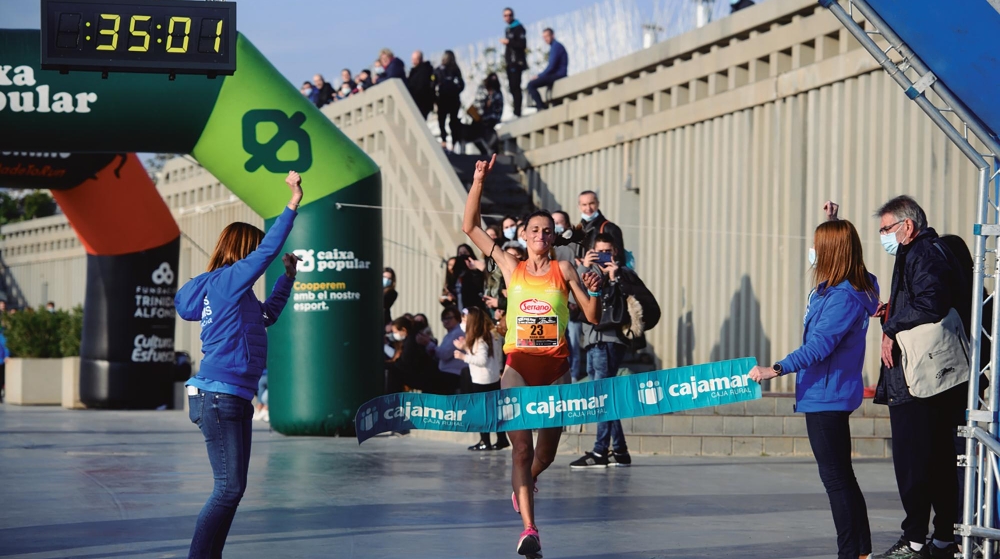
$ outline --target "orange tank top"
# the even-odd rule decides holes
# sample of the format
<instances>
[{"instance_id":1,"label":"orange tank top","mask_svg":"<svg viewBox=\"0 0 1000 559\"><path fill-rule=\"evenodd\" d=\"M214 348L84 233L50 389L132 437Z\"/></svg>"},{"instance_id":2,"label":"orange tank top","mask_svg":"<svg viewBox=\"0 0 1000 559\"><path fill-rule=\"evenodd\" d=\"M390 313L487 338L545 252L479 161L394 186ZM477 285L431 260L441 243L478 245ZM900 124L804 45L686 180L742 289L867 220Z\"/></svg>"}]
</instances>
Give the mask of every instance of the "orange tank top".
<instances>
[{"instance_id":1,"label":"orange tank top","mask_svg":"<svg viewBox=\"0 0 1000 559\"><path fill-rule=\"evenodd\" d=\"M565 331L569 320L568 291L566 281L559 267L559 262L552 259L549 270L545 275L535 276L527 273L527 262L521 261L513 272L510 284L507 288L507 333L503 350L507 354L517 352L559 358L569 358L569 346L565 336Z\"/></svg>"}]
</instances>

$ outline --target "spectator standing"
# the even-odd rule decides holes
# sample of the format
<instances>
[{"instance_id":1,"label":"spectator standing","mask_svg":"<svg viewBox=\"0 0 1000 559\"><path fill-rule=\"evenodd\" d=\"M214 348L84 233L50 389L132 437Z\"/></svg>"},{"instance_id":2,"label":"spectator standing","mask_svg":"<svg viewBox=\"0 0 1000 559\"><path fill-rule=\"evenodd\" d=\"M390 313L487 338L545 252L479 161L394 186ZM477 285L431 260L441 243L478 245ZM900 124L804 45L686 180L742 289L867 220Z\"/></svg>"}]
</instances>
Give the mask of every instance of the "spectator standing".
<instances>
[{"instance_id":1,"label":"spectator standing","mask_svg":"<svg viewBox=\"0 0 1000 559\"><path fill-rule=\"evenodd\" d=\"M50 301L46 303L45 310L50 313L54 313L56 311L56 307L54 302Z\"/></svg>"},{"instance_id":2,"label":"spectator standing","mask_svg":"<svg viewBox=\"0 0 1000 559\"><path fill-rule=\"evenodd\" d=\"M548 104L543 101L538 91L541 87L551 87L556 80L566 77L568 72L568 65L569 61L567 52L562 44L555 40L552 28L546 28L543 32L543 39L550 47L547 67L527 84L527 89L538 110L548 109Z\"/></svg>"},{"instance_id":3,"label":"spectator standing","mask_svg":"<svg viewBox=\"0 0 1000 559\"><path fill-rule=\"evenodd\" d=\"M886 251L895 257L889 301L879 309L883 333L880 377L876 389L875 402L889 406L894 468L905 517L902 523L903 535L895 545L877 558L898 559L924 557L954 557L957 549L954 543L954 525L959 518L957 504L958 484L954 438L957 426L963 422L967 385L963 383L933 396L922 398L911 395L903 369L896 335L920 325L939 323L955 308L968 333L971 309L971 293L955 258L928 225L925 212L910 196L899 196L887 202L875 214L880 220L881 242ZM926 541L932 507L934 512L932 543Z\"/></svg>"},{"instance_id":4,"label":"spectator standing","mask_svg":"<svg viewBox=\"0 0 1000 559\"><path fill-rule=\"evenodd\" d=\"M485 266L483 261L478 260L472 248L466 244L458 245L456 260L452 276L453 282L449 287L449 291L455 295L455 302L460 309L466 309L474 307L484 308L483 299L485 278L484 274Z\"/></svg>"},{"instance_id":5,"label":"spectator standing","mask_svg":"<svg viewBox=\"0 0 1000 559\"><path fill-rule=\"evenodd\" d=\"M478 89L474 104L475 110L468 111L474 121L469 125L462 125L460 138L461 142L473 142L484 155L488 156L493 152L496 139L495 128L500 122L503 110L503 98L499 79L495 73L490 73Z\"/></svg>"},{"instance_id":6,"label":"spectator standing","mask_svg":"<svg viewBox=\"0 0 1000 559\"><path fill-rule=\"evenodd\" d=\"M517 227L517 218L508 215L504 217L501 223L501 228L504 238L509 241L513 241L516 239Z\"/></svg>"},{"instance_id":7,"label":"spectator standing","mask_svg":"<svg viewBox=\"0 0 1000 559\"><path fill-rule=\"evenodd\" d=\"M620 266L625 264L625 251L621 229L615 224L608 220L600 211L600 204L597 194L593 191L587 190L580 193L578 203L581 214L581 220L579 227L583 234L583 238L580 242L581 252L578 257L582 259L586 255L582 253L585 247L593 247L597 234L608 233L615 241L615 255L616 261Z\"/></svg>"},{"instance_id":8,"label":"spectator standing","mask_svg":"<svg viewBox=\"0 0 1000 559\"><path fill-rule=\"evenodd\" d=\"M300 93L305 97L311 101L309 102L315 103L314 98L314 94L315 88L310 81L304 81L300 89Z\"/></svg>"},{"instance_id":9,"label":"spectator standing","mask_svg":"<svg viewBox=\"0 0 1000 559\"><path fill-rule=\"evenodd\" d=\"M359 93L372 87L373 83L371 73L369 69L363 69L358 72L357 76L355 93Z\"/></svg>"},{"instance_id":10,"label":"spectator standing","mask_svg":"<svg viewBox=\"0 0 1000 559\"><path fill-rule=\"evenodd\" d=\"M378 61L383 69L383 73L379 81L396 78L406 80L405 66L403 61L394 56L393 50L384 47L380 52Z\"/></svg>"},{"instance_id":11,"label":"spectator standing","mask_svg":"<svg viewBox=\"0 0 1000 559\"><path fill-rule=\"evenodd\" d=\"M521 86L522 74L527 67L526 53L527 49L526 32L522 24L515 19L513 10L508 7L503 10L503 18L507 25L505 29L505 36L500 42L505 45L504 58L510 94L512 99L513 113L515 117L521 117L522 99L522 90Z\"/></svg>"},{"instance_id":12,"label":"spectator standing","mask_svg":"<svg viewBox=\"0 0 1000 559\"><path fill-rule=\"evenodd\" d=\"M357 86L351 74L350 70L345 68L341 72L341 86L337 93L337 99L343 99L351 95L355 90Z\"/></svg>"},{"instance_id":13,"label":"spectator standing","mask_svg":"<svg viewBox=\"0 0 1000 559\"><path fill-rule=\"evenodd\" d=\"M449 306L441 312L441 322L446 331L446 335L442 339L435 352L438 363L437 369L438 373L434 383L433 393L445 395L453 395L459 389L461 374L465 364L463 360L455 358L456 342L464 335L461 326L461 315L459 309L454 306Z\"/></svg>"},{"instance_id":14,"label":"spectator standing","mask_svg":"<svg viewBox=\"0 0 1000 559\"><path fill-rule=\"evenodd\" d=\"M455 358L463 360L469 367L470 386L463 387L463 393L479 393L499 390L503 361L502 342L496 334L492 320L486 312L478 308L470 308L466 317L464 330L465 336L461 340L462 347L455 350ZM494 446L490 442L490 432L480 433L482 439L476 444L469 447L470 451L500 450L510 445L505 432L497 432L497 442Z\"/></svg>"},{"instance_id":15,"label":"spectator standing","mask_svg":"<svg viewBox=\"0 0 1000 559\"><path fill-rule=\"evenodd\" d=\"M384 324L388 326L392 322L391 313L391 308L398 296L396 289L396 275L393 269L385 266L382 279L383 293Z\"/></svg>"},{"instance_id":16,"label":"spectator standing","mask_svg":"<svg viewBox=\"0 0 1000 559\"><path fill-rule=\"evenodd\" d=\"M317 108L321 108L332 101L334 92L332 86L327 82L325 80L321 74L315 74L313 80L313 84L316 91L314 101L313 101Z\"/></svg>"},{"instance_id":17,"label":"spectator standing","mask_svg":"<svg viewBox=\"0 0 1000 559\"><path fill-rule=\"evenodd\" d=\"M570 347L570 354L569 359L571 377L573 381L580 381L586 376L583 365L584 361L582 356L581 339L584 319L574 297L570 294L569 302L570 316L566 331L566 337ZM554 248L556 261L569 261L572 265L577 266L577 255L582 251L578 243L570 241L566 242L563 236L571 228L569 215L562 210L551 213L555 224L556 244Z\"/></svg>"},{"instance_id":18,"label":"spectator standing","mask_svg":"<svg viewBox=\"0 0 1000 559\"><path fill-rule=\"evenodd\" d=\"M877 280L865 268L861 240L851 222L831 220L818 225L814 237L816 260L813 271L814 287L809 296L805 314L802 346L771 366L758 366L751 370L750 377L758 382L796 372L796 411L805 414L807 433L832 510L838 541L838 559L852 559L869 556L872 550L871 535L865 499L858 484L851 461L850 414L862 404L864 388L862 374L869 320L879 307Z\"/></svg>"},{"instance_id":19,"label":"spectator standing","mask_svg":"<svg viewBox=\"0 0 1000 559\"><path fill-rule=\"evenodd\" d=\"M431 64L424 60L422 51L417 50L412 53L410 74L407 79L407 88L425 121L434 107L435 91L434 69Z\"/></svg>"},{"instance_id":20,"label":"spectator standing","mask_svg":"<svg viewBox=\"0 0 1000 559\"><path fill-rule=\"evenodd\" d=\"M402 347L395 359L386 365L387 373L387 393L395 393L402 392L406 386L412 389L429 390L433 387L432 382L436 368L432 357L418 341L418 332L412 321L404 316L393 320L391 336L394 342L402 342Z\"/></svg>"},{"instance_id":21,"label":"spectator standing","mask_svg":"<svg viewBox=\"0 0 1000 559\"><path fill-rule=\"evenodd\" d=\"M456 62L454 53L450 50L446 50L443 55L441 65L435 70L434 75L436 91L436 101L441 142L443 147L447 147L448 132L446 132L445 124L447 118L453 143L456 139L456 131L459 125L458 114L461 107L460 95L465 85L461 71Z\"/></svg>"},{"instance_id":22,"label":"spectator standing","mask_svg":"<svg viewBox=\"0 0 1000 559\"><path fill-rule=\"evenodd\" d=\"M603 279L600 296L605 303L616 289L624 296L630 295L641 301L655 301L643 283L633 271L616 263L614 239L607 233L597 235L592 249L588 251L577 271L581 275L588 272L600 274ZM582 327L584 354L586 358L586 371L592 381L616 377L627 350L626 340L621 336L621 325L611 324L609 328L584 322ZM595 469L606 468L610 465L627 467L631 465L631 459L620 420L598 423L595 443L592 450L570 464L571 469ZM629 325L636 335L641 334L642 325Z\"/></svg>"}]
</instances>

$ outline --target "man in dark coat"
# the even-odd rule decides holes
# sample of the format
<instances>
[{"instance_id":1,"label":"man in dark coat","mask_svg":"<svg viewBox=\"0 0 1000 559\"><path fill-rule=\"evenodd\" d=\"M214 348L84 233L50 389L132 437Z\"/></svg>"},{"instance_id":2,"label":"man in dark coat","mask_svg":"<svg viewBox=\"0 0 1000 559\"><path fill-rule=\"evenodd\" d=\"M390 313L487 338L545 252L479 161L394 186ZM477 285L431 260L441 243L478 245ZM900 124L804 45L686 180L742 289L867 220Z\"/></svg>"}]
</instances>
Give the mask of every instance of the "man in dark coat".
<instances>
[{"instance_id":1,"label":"man in dark coat","mask_svg":"<svg viewBox=\"0 0 1000 559\"><path fill-rule=\"evenodd\" d=\"M580 193L578 200L578 204L581 214L581 221L577 230L581 232L572 241L579 243L581 251L578 257L582 261L587 251L593 248L596 237L602 232L613 237L615 247L614 256L616 263L620 266L625 266L626 252L624 247L622 231L618 226L607 219L599 210L599 201L596 192L588 190Z\"/></svg>"},{"instance_id":2,"label":"man in dark coat","mask_svg":"<svg viewBox=\"0 0 1000 559\"><path fill-rule=\"evenodd\" d=\"M315 90L315 99L311 95L310 98L318 108L321 108L333 100L334 91L332 86L327 82L321 74L316 74L313 79L313 83Z\"/></svg>"},{"instance_id":3,"label":"man in dark coat","mask_svg":"<svg viewBox=\"0 0 1000 559\"><path fill-rule=\"evenodd\" d=\"M407 87L419 110L425 120L434 107L435 94L434 79L434 70L431 64L424 60L422 51L417 50L412 53L411 60L412 65L407 81Z\"/></svg>"},{"instance_id":4,"label":"man in dark coat","mask_svg":"<svg viewBox=\"0 0 1000 559\"><path fill-rule=\"evenodd\" d=\"M505 31L505 37L501 40L501 44L505 45L504 58L509 87L512 99L513 112L516 118L521 116L522 98L521 80L523 71L527 68L526 54L527 46L525 29L521 23L514 18L514 11L510 8L505 8L503 14L504 20L507 24Z\"/></svg>"},{"instance_id":5,"label":"man in dark coat","mask_svg":"<svg viewBox=\"0 0 1000 559\"><path fill-rule=\"evenodd\" d=\"M393 51L387 48L383 48L380 52L379 61L384 69L384 73L377 80L382 81L389 79L396 78L406 80L405 66L402 60L395 57Z\"/></svg>"},{"instance_id":6,"label":"man in dark coat","mask_svg":"<svg viewBox=\"0 0 1000 559\"><path fill-rule=\"evenodd\" d=\"M906 516L902 523L903 537L883 556L895 559L953 557L957 551L954 541L954 524L959 520L955 438L957 426L963 422L968 385L964 383L931 397L919 398L911 394L904 374L896 336L917 326L941 322L954 307L968 332L971 310L970 273L959 266L957 260L933 229L928 227L925 212L910 196L898 196L878 209L882 245L895 259L889 299L876 314L882 319L883 340L881 350L882 367L874 402L889 405L894 467L901 500ZM932 507L934 511L934 530L932 543L926 542Z\"/></svg>"}]
</instances>

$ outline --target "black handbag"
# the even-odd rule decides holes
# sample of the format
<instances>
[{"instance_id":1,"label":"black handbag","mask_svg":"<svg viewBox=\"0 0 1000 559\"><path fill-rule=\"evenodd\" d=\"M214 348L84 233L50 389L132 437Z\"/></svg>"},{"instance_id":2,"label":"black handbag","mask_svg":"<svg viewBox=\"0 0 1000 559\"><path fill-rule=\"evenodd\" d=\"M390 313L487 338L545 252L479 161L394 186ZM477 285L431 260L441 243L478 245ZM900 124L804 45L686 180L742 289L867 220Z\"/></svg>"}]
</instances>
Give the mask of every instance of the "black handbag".
<instances>
[{"instance_id":1,"label":"black handbag","mask_svg":"<svg viewBox=\"0 0 1000 559\"><path fill-rule=\"evenodd\" d=\"M627 308L627 303L626 296L621 289L620 284L616 283L604 285L601 295L602 315L599 323L594 326L595 330L599 331L620 330L622 325L631 321Z\"/></svg>"}]
</instances>

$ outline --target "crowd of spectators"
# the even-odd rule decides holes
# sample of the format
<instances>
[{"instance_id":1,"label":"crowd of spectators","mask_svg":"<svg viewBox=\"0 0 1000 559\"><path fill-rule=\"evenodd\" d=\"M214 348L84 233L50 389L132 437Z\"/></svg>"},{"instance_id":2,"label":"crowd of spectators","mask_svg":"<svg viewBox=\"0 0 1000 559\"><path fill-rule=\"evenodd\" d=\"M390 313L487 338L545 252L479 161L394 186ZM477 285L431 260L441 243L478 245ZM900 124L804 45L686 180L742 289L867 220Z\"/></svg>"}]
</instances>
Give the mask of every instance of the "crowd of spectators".
<instances>
[{"instance_id":1,"label":"crowd of spectators","mask_svg":"<svg viewBox=\"0 0 1000 559\"><path fill-rule=\"evenodd\" d=\"M499 76L491 71L482 82L475 84L476 94L473 103L464 110L467 122L463 123L461 95L467 84L451 50L446 50L436 67L426 60L422 51L413 51L408 75L403 61L387 48L383 48L369 70L365 68L353 75L349 69L342 69L338 86L326 81L322 74L316 74L311 81L302 82L301 93L319 108L360 93L390 79L402 79L425 121L432 112L436 112L440 141L443 148L463 152L466 144L474 144L482 154L494 153L497 139L494 130L501 120L505 101ZM524 26L515 18L513 9L505 8L502 15L505 23L504 36L500 41L504 48L503 69L506 74L515 119L522 115L522 75L528 68L528 43ZM544 110L549 106L539 93L542 88L551 88L555 81L568 75L569 56L564 46L555 39L555 32L547 27L541 35L549 50L547 67L538 74L530 77L526 88L537 110Z\"/></svg>"}]
</instances>

